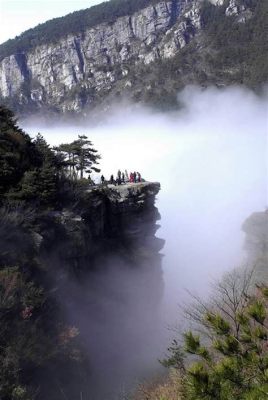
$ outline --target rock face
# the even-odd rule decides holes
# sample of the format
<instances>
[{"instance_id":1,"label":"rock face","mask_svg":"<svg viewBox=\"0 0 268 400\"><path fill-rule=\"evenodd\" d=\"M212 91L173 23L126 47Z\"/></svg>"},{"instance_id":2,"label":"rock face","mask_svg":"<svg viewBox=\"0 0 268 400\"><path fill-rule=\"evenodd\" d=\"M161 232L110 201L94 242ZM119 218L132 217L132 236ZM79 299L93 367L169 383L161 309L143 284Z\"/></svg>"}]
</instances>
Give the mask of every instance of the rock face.
<instances>
[{"instance_id":1,"label":"rock face","mask_svg":"<svg viewBox=\"0 0 268 400\"><path fill-rule=\"evenodd\" d=\"M37 241L42 257L50 266L58 297L67 316L69 324L79 329L79 337L90 366L88 371L84 371L85 381L79 384L79 389L86 398L102 399L106 398L115 399L123 385L127 390L134 381L141 379L153 366L158 364L160 339L159 334L161 325L158 314L163 288L160 251L164 244L163 240L154 237L159 225L155 224L159 217L159 213L154 205L155 197L160 189L160 184L146 182L117 187L95 187L86 191L83 198L73 209L54 213L51 217L55 225L53 231L58 233L52 234L51 223L48 237L45 229L39 231ZM55 395L44 389L44 400ZM40 245L40 234L43 238Z\"/></svg>"},{"instance_id":2,"label":"rock face","mask_svg":"<svg viewBox=\"0 0 268 400\"><path fill-rule=\"evenodd\" d=\"M75 259L75 263L74 267L78 266L82 271L99 268L99 258L102 258L104 254L116 254L120 251L123 254L126 249L124 256L127 261L136 263L136 254L146 252L152 256L159 257L159 252L163 245L163 241L154 237L159 225L155 224L159 216L157 209L154 205L155 197L160 189L160 183L142 182L143 183L130 184L118 186L109 185L104 187L100 186L89 188L80 199L75 206L72 211L67 210L54 214L54 218L59 221L64 229L67 238L72 242L73 240L73 233L76 232L77 241L80 246L76 249L74 243L67 247L64 257L68 263ZM81 246L84 242L86 247ZM69 246L70 253L67 251Z\"/></svg>"},{"instance_id":3,"label":"rock face","mask_svg":"<svg viewBox=\"0 0 268 400\"><path fill-rule=\"evenodd\" d=\"M17 93L23 101L21 86L25 82L30 85L30 100L39 104L45 103L51 105L59 106L63 111L72 110L78 111L83 105L83 100L77 88L82 88L87 91L91 89L97 92L110 89L117 80L128 75L127 63L142 63L147 64L161 57L171 57L179 49L185 45L200 26L198 8L195 1L179 0L177 1L161 1L157 4L146 8L132 15L119 18L112 25L104 23L88 30L82 35L68 35L54 44L48 44L40 46L26 54L13 55L3 60L0 66L0 83L1 93L3 97L13 96ZM70 94L70 98L67 102L66 97ZM166 39L168 33L170 38Z\"/></svg>"},{"instance_id":4,"label":"rock face","mask_svg":"<svg viewBox=\"0 0 268 400\"><path fill-rule=\"evenodd\" d=\"M183 48L200 32L201 28L200 10L203 0L159 0L159 2L138 11L132 15L128 15L118 18L112 23L102 23L86 30L85 32L64 36L55 43L49 43L38 46L25 53L14 54L2 60L0 64L0 95L4 98L12 98L16 104L32 106L35 110L43 108L63 112L80 112L85 109L90 109L92 104L98 102L98 97L102 97L114 89L118 95L125 93L131 88L134 82L137 67L147 65L162 60L172 58ZM245 6L238 5L236 0L231 0L226 10L226 15L241 15L241 22L250 15ZM221 0L214 0L218 6L222 4Z\"/></svg>"},{"instance_id":5,"label":"rock face","mask_svg":"<svg viewBox=\"0 0 268 400\"><path fill-rule=\"evenodd\" d=\"M261 281L263 278L266 282L268 278L268 212L267 210L264 212L258 212L254 213L247 219L243 225L243 230L246 234L245 247L248 253L249 259L249 264L255 267L257 271L257 276Z\"/></svg>"},{"instance_id":6,"label":"rock face","mask_svg":"<svg viewBox=\"0 0 268 400\"><path fill-rule=\"evenodd\" d=\"M158 227L159 213L154 203L161 186L157 183L144 182L130 185L89 187L73 192L68 200L63 203L58 203L54 210L37 206L28 207L1 208L0 240L1 272L1 293L8 293L8 297L2 296L1 310L8 310L8 321L11 325L10 332L16 333L22 346L22 382L36 392L38 400L58 400L64 392L71 399L81 398L99 400L115 400L121 397L123 387L127 390L138 381L159 368L158 361L161 351L161 327L159 304L162 297L163 283L160 252L165 242L155 237ZM9 311L17 295L23 298L14 308L14 312ZM22 284L25 280L30 292L23 291ZM23 332L17 328L20 320ZM11 374L12 390L14 378ZM13 274L19 277L16 281Z\"/></svg>"}]
</instances>

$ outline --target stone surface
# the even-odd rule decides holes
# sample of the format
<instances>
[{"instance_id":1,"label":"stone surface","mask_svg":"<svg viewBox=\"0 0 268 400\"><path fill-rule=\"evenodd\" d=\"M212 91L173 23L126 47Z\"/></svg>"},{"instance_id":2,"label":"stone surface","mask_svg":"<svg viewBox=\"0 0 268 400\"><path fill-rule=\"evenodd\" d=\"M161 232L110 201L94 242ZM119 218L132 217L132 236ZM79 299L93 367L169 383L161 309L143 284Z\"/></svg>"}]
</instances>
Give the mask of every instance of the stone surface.
<instances>
[{"instance_id":1,"label":"stone surface","mask_svg":"<svg viewBox=\"0 0 268 400\"><path fill-rule=\"evenodd\" d=\"M64 112L81 110L84 106L90 102L89 96L84 100L80 90L97 92L108 90L120 80L126 76L126 64L148 64L159 58L167 58L172 56L189 41L194 31L200 28L198 1L181 0L160 1L154 6L150 6L137 12L132 15L118 18L113 24L103 23L87 30L84 35L69 35L60 39L57 43L38 46L23 56L25 62L21 62L13 55L3 60L0 64L0 91L3 98L18 95L21 103L28 101L23 94L21 87L25 81L30 90L30 99L38 108L44 105L55 107ZM129 87L129 80L126 80L125 85ZM169 38L165 35L169 30Z\"/></svg>"},{"instance_id":2,"label":"stone surface","mask_svg":"<svg viewBox=\"0 0 268 400\"><path fill-rule=\"evenodd\" d=\"M268 280L268 210L262 212L256 212L251 215L244 223L242 228L246 235L245 242L245 248L248 254L248 261L250 266L255 268L257 273L256 274L258 278Z\"/></svg>"},{"instance_id":3,"label":"stone surface","mask_svg":"<svg viewBox=\"0 0 268 400\"><path fill-rule=\"evenodd\" d=\"M0 229L0 248L2 265L19 265L28 282L30 268L39 288L40 281L45 291L46 302L41 311L46 315L48 329L53 329L50 324L55 312L62 316L65 323L59 322L61 331L66 326L75 327L75 331L79 334L67 358L63 358L63 352L53 354L53 359L40 375L35 375L31 382L38 382L42 400L59 398L53 382L66 360L68 367L64 373L64 381L71 376L70 386L67 381L64 387L68 389L68 398L75 399L79 393L83 393L83 398L96 400L111 399L118 399L122 392L122 384L126 390L159 365L161 336L162 324L159 317L159 307L163 291L163 282L160 251L164 243L155 236L158 226L157 221L160 217L154 203L161 186L157 183L145 183L114 187L98 186L75 194L75 201L65 202L66 209L45 210L31 207L28 211L23 208L23 216L16 207L14 214L2 210ZM71 356L77 361L75 374L70 373L68 360ZM30 266L29 254L37 263ZM34 316L40 323L40 315L35 312ZM54 336L58 348L58 337Z\"/></svg>"},{"instance_id":4,"label":"stone surface","mask_svg":"<svg viewBox=\"0 0 268 400\"><path fill-rule=\"evenodd\" d=\"M68 35L53 43L37 46L25 54L14 54L0 62L0 95L4 98L14 98L16 104L29 105L36 110L44 108L65 113L72 112L79 113L85 109L90 111L92 102L97 102L98 96L104 96L115 87L120 95L132 87L132 82L128 76L130 71L136 80L135 72L137 67L173 57L193 39L201 30L200 10L203 0L160 0L157 4L149 6L134 13L117 19L114 23L103 23L90 28L82 34ZM237 0L230 0L226 9L226 16L236 16L239 22L243 22L252 15L244 5L240 5ZM223 0L210 0L217 5L221 5Z\"/></svg>"}]
</instances>

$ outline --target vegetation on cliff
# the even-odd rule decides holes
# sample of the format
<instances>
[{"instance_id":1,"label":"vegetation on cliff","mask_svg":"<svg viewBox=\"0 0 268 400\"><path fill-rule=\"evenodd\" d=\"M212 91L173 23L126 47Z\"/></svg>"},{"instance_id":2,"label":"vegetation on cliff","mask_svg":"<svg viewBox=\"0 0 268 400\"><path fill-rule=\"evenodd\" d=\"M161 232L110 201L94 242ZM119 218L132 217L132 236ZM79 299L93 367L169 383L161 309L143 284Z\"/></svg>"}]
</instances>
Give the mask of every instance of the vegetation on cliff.
<instances>
[{"instance_id":1,"label":"vegetation on cliff","mask_svg":"<svg viewBox=\"0 0 268 400\"><path fill-rule=\"evenodd\" d=\"M197 84L203 87L214 85L222 86L231 85L245 85L258 91L268 79L268 47L267 43L268 19L268 3L264 0L250 2L253 14L251 18L242 23L238 23L235 16L225 16L226 4L217 7L206 0L201 9L202 33L197 36L173 57L167 60L163 59L148 66L139 66L134 78L130 71L130 77L133 81L133 96L135 101L144 101L165 110L178 106L177 101L177 93L188 84ZM145 92L144 88L144 76L150 89Z\"/></svg>"},{"instance_id":2,"label":"vegetation on cliff","mask_svg":"<svg viewBox=\"0 0 268 400\"><path fill-rule=\"evenodd\" d=\"M65 380L81 381L82 377L80 365L83 359L77 343L78 330L67 323L54 286L60 272L45 261L45 254L39 249L44 238L39 234L47 232L48 238L46 246L53 240L57 239L57 231L61 227L51 220L50 214L75 198L76 182L69 177L67 173L70 163L59 150L53 151L40 134L33 140L22 130L17 125L12 112L0 106L0 216L1 220L0 233L0 343L0 397L4 400L22 400L56 398L59 391L68 389ZM83 171L89 164L93 166L97 156L95 149L91 154L86 138L79 138L75 143L73 167ZM51 388L47 388L49 380Z\"/></svg>"},{"instance_id":3,"label":"vegetation on cliff","mask_svg":"<svg viewBox=\"0 0 268 400\"><path fill-rule=\"evenodd\" d=\"M111 331L116 332L116 345L113 349L118 360L126 355L117 348L124 348L130 337L143 333L148 329L151 335L151 323L155 318L154 313L162 292L161 257L158 253L163 245L162 241L154 237L158 213L153 204L161 185L147 182L132 185L134 189L117 187L113 189L106 185L92 186L88 179L78 177L97 168L99 156L89 140L83 136L72 142L52 149L40 134L34 140L18 127L12 113L1 106L0 111L0 180L1 184L0 203L0 354L0 398L4 400L51 400L83 398L102 399L101 393L110 391L114 384L102 377L112 364L110 353L99 356L103 348L111 348L114 339ZM142 316L135 312L135 321L143 320L121 332L121 315L125 314L121 310L119 320L116 314L119 306L139 301L143 295L148 308L147 321L144 321L144 311L142 306ZM122 291L123 279L107 279L107 274L128 274L130 268L129 286L136 280L135 291L130 291L127 284ZM138 282L145 280L147 284L140 291ZM121 379L116 369L115 380ZM150 289L150 273L154 290ZM109 306L105 312L104 302Z\"/></svg>"},{"instance_id":4,"label":"vegetation on cliff","mask_svg":"<svg viewBox=\"0 0 268 400\"><path fill-rule=\"evenodd\" d=\"M217 71L222 71L224 79L224 70L228 71L232 70L232 81L228 83L240 83L255 87L268 81L268 46L267 42L268 20L268 3L264 0L248 0L241 3L247 5L251 10L253 14L247 21L238 23L236 21L237 16L225 16L225 6L215 6L208 2L204 2L201 15L205 38L206 45L212 50L216 51L215 55L210 54L208 62L212 70Z\"/></svg>"},{"instance_id":5,"label":"vegetation on cliff","mask_svg":"<svg viewBox=\"0 0 268 400\"><path fill-rule=\"evenodd\" d=\"M175 340L169 349L170 356L161 363L171 370L169 376L163 383L142 386L134 400L154 399L179 400L266 400L268 395L268 350L267 346L268 334L268 287L264 284L257 284L255 287L253 273L235 271L226 275L214 288L214 293L206 303L199 298L195 298L193 304L186 309L186 316L191 322L193 329L185 332L182 338Z\"/></svg>"},{"instance_id":6,"label":"vegetation on cliff","mask_svg":"<svg viewBox=\"0 0 268 400\"><path fill-rule=\"evenodd\" d=\"M120 52L124 47L131 49L133 42L131 36L126 38L126 42L117 43L107 48L104 43L99 53L107 54L103 60L94 65L94 72L90 72L91 66L86 67L82 77L69 87L65 88L64 98L52 100L44 95L48 89L31 77L31 71L27 69L27 53L39 45L52 43L52 47L62 38L70 34L78 36L82 44L85 30L102 23L114 23L118 17L130 15L151 4L157 4L160 0L113 0L98 5L86 10L81 10L60 18L49 21L25 32L18 37L0 45L0 60L11 55L15 55L14 65L19 64L22 70L23 77L21 85L11 94L2 98L3 102L17 112L38 113L41 109L52 113L65 112L80 112L84 109L90 111L97 105L105 107L115 101L128 97L135 102L143 102L166 109L177 107L177 91L189 84L197 84L202 86L215 85L221 86L234 84L245 85L258 90L268 79L268 49L267 45L268 7L266 0L240 0L239 5L247 8L246 18L241 11L226 14L226 9L230 2L226 0L221 6L212 4L209 0L200 1L195 17L200 18L201 28L197 28L189 16L170 19L178 25L173 30L157 31L154 42L148 46L143 38L144 50L137 62L131 57L121 58ZM164 58L158 48L159 40L170 44L169 58ZM179 39L186 43L178 44L177 31L183 23L189 26ZM143 55L152 53L153 61L148 64L143 62ZM83 63L78 67L82 72L84 65L78 45L78 58ZM179 10L179 0L174 0L174 14ZM102 85L94 78L103 72ZM60 86L63 82L59 80L53 83ZM111 72L112 81L105 75ZM72 109L75 102L76 108ZM67 108L62 106L68 104ZM154 55L159 53L159 57Z\"/></svg>"},{"instance_id":7,"label":"vegetation on cliff","mask_svg":"<svg viewBox=\"0 0 268 400\"><path fill-rule=\"evenodd\" d=\"M14 39L11 39L0 45L0 60L13 54L26 52L39 45L56 42L59 39L70 34L80 34L82 35L85 30L102 23L113 23L117 18L128 15L131 15L135 12L151 4L155 4L159 2L159 0L113 0L107 1L87 9L74 12L63 17L53 19L46 22L26 31Z\"/></svg>"},{"instance_id":8,"label":"vegetation on cliff","mask_svg":"<svg viewBox=\"0 0 268 400\"><path fill-rule=\"evenodd\" d=\"M77 180L79 172L82 179L85 172L100 171L96 166L100 157L97 151L92 147L92 143L88 140L86 136L79 136L78 139L69 144L63 144L55 149L51 148L40 134L33 140L17 126L13 113L4 107L0 107L0 164L1 168L0 173L0 204L21 202L34 205L38 204L47 208L60 206L66 196L71 195L74 190L74 186L79 187L80 183Z\"/></svg>"}]
</instances>

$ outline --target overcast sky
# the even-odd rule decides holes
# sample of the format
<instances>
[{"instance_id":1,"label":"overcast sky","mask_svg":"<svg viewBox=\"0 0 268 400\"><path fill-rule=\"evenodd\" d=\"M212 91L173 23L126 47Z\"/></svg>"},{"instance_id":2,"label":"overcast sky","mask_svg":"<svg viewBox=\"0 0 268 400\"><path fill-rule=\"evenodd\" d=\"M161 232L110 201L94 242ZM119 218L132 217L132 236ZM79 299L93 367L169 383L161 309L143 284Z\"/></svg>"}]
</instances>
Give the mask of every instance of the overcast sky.
<instances>
[{"instance_id":1,"label":"overcast sky","mask_svg":"<svg viewBox=\"0 0 268 400\"><path fill-rule=\"evenodd\" d=\"M18 35L24 31L50 19L62 16L74 11L91 7L91 6L102 2L105 0L0 0L0 43L5 41Z\"/></svg>"}]
</instances>

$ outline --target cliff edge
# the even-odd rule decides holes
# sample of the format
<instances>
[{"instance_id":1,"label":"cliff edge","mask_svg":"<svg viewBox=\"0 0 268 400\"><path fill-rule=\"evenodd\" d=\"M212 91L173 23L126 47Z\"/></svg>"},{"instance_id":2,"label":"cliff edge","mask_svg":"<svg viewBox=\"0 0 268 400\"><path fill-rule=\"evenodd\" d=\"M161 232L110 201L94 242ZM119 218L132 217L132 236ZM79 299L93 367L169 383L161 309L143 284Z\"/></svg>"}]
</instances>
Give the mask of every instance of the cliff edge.
<instances>
[{"instance_id":1,"label":"cliff edge","mask_svg":"<svg viewBox=\"0 0 268 400\"><path fill-rule=\"evenodd\" d=\"M37 393L36 400L58 400L64 391L71 398L76 398L82 392L84 398L105 399L115 399L123 385L127 389L146 374L152 372L152 365L157 367L159 355L159 330L160 324L159 307L163 291L163 283L160 252L165 242L155 236L160 217L154 201L160 189L159 183L144 183L121 186L85 186L64 209L44 208L18 204L6 209L4 205L0 210L1 219L0 234L0 297L2 334L1 343L10 350L0 360L6 372L0 379L0 392L11 398L14 390L24 393ZM14 385L14 373L17 379Z\"/></svg>"}]
</instances>

